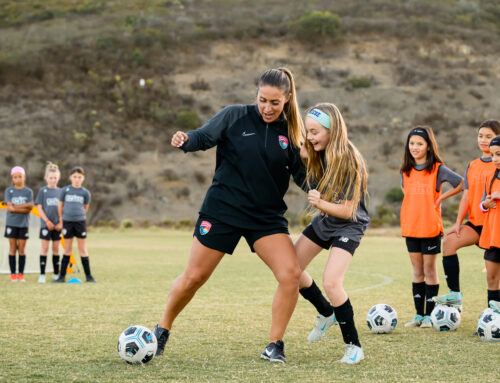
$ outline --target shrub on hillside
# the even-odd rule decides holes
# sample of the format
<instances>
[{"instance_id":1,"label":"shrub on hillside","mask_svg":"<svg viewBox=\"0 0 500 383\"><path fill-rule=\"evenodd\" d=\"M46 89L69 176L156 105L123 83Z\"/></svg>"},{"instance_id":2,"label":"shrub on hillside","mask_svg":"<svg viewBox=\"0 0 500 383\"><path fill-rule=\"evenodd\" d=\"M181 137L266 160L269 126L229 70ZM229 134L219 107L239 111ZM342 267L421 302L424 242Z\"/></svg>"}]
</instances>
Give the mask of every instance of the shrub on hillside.
<instances>
[{"instance_id":1,"label":"shrub on hillside","mask_svg":"<svg viewBox=\"0 0 500 383\"><path fill-rule=\"evenodd\" d=\"M354 88L367 88L371 87L372 83L372 79L365 77L351 77L347 79L347 82Z\"/></svg>"},{"instance_id":2,"label":"shrub on hillside","mask_svg":"<svg viewBox=\"0 0 500 383\"><path fill-rule=\"evenodd\" d=\"M396 203L402 202L404 197L404 195L400 187L393 187L386 193L384 197L386 201Z\"/></svg>"},{"instance_id":3,"label":"shrub on hillside","mask_svg":"<svg viewBox=\"0 0 500 383\"><path fill-rule=\"evenodd\" d=\"M192 130L197 128L199 123L199 117L196 111L192 110L183 110L178 113L177 118L177 124L181 129L186 130Z\"/></svg>"},{"instance_id":4,"label":"shrub on hillside","mask_svg":"<svg viewBox=\"0 0 500 383\"><path fill-rule=\"evenodd\" d=\"M310 41L314 39L323 39L334 38L339 35L341 26L341 20L339 16L328 11L322 12L322 10L304 13L297 23L295 32L297 37L301 40L306 41Z\"/></svg>"}]
</instances>

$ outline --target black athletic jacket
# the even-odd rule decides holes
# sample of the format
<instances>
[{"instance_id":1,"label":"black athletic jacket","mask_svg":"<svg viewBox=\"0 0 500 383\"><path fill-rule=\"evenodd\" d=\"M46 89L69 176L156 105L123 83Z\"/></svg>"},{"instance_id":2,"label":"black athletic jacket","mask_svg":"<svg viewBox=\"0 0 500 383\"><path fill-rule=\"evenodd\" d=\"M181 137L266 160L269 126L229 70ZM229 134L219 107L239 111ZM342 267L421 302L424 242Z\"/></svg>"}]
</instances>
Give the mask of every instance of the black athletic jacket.
<instances>
[{"instance_id":1,"label":"black athletic jacket","mask_svg":"<svg viewBox=\"0 0 500 383\"><path fill-rule=\"evenodd\" d=\"M278 120L268 124L263 121L256 105L233 105L225 108L218 113L201 128L188 132L188 139L181 148L185 152L205 150L217 145L216 166L213 182L208 190L199 213L218 219L222 222L239 228L255 230L273 227L288 226L287 222L283 215L287 208L283 198L288 188L291 174L299 186L304 187L305 170L299 155L299 150L289 141L287 123L283 116Z\"/></svg>"}]
</instances>

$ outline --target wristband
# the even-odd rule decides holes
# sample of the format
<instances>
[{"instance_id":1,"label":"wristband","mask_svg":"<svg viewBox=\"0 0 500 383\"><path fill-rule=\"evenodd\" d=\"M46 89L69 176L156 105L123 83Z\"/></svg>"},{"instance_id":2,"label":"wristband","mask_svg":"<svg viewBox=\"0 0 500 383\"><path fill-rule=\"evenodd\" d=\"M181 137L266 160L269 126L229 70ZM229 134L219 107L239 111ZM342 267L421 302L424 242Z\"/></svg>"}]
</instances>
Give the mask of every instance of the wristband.
<instances>
[{"instance_id":1,"label":"wristband","mask_svg":"<svg viewBox=\"0 0 500 383\"><path fill-rule=\"evenodd\" d=\"M490 210L488 209L490 208L486 209L488 208L484 208L483 203L485 201L481 201L479 205L480 210L484 213Z\"/></svg>"}]
</instances>

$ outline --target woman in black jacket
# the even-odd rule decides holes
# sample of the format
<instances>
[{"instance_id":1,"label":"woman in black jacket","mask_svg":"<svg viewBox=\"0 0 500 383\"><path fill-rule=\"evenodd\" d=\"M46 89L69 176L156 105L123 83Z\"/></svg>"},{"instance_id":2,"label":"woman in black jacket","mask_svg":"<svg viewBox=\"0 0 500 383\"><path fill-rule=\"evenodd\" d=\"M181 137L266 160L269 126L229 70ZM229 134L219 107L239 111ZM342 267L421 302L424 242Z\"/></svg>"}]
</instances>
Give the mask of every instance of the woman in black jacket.
<instances>
[{"instance_id":1,"label":"woman in black jacket","mask_svg":"<svg viewBox=\"0 0 500 383\"><path fill-rule=\"evenodd\" d=\"M261 354L261 358L275 362L285 362L283 336L298 299L298 283L301 272L288 230L287 220L283 216L287 208L283 197L289 187L290 174L301 187L306 175L299 154L300 142L302 138L303 126L298 106L293 76L287 68L264 71L258 81L257 105L232 105L219 112L201 128L185 133L180 131L175 133L171 143L185 152L205 150L217 145L216 168L212 184L206 194L195 229L191 253L185 270L174 282L168 296L165 312L155 328L158 345L157 355L162 355L173 321L192 298L196 292L208 279L224 255L233 252L242 235L252 250L265 262L275 275L278 283L272 306L272 320L269 344Z\"/></svg>"}]
</instances>

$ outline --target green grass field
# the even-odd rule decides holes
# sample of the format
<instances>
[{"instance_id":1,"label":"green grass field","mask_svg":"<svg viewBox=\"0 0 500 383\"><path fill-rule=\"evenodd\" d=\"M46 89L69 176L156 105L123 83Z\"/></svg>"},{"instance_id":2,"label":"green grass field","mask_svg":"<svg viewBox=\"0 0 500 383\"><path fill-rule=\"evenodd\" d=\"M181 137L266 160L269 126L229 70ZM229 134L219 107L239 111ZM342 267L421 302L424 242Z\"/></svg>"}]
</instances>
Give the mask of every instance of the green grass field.
<instances>
[{"instance_id":1,"label":"green grass field","mask_svg":"<svg viewBox=\"0 0 500 383\"><path fill-rule=\"evenodd\" d=\"M119 382L194 381L201 382L234 381L256 382L397 381L423 382L476 381L497 381L500 345L484 343L472 336L479 314L486 306L486 284L481 250L471 247L460 253L464 307L461 327L454 333L439 333L431 329L407 329L402 325L414 316L411 292L411 267L403 240L395 237L366 237L357 252L346 277L345 287L354 306L356 322L366 359L358 365L350 366L337 363L345 351L338 326L330 328L326 338L315 344L307 343L306 338L315 322L315 310L301 297L285 336L287 365L276 365L260 360L259 355L268 340L272 299L276 283L270 271L256 256L251 255L243 240L234 256L226 256L212 277L177 319L164 355L143 366L129 366L118 357L116 343L121 331L133 324L141 324L152 329L162 313L167 293L173 280L184 269L191 242L191 232L161 231L92 232L88 240L92 269L98 283L74 285L36 284L38 275L28 275L26 284L11 283L7 275L0 276L0 382ZM388 335L372 335L365 323L367 310L376 303L388 303L397 310L399 322L395 331ZM320 283L327 252L322 252L308 269ZM447 290L441 270L441 292Z\"/></svg>"}]
</instances>

